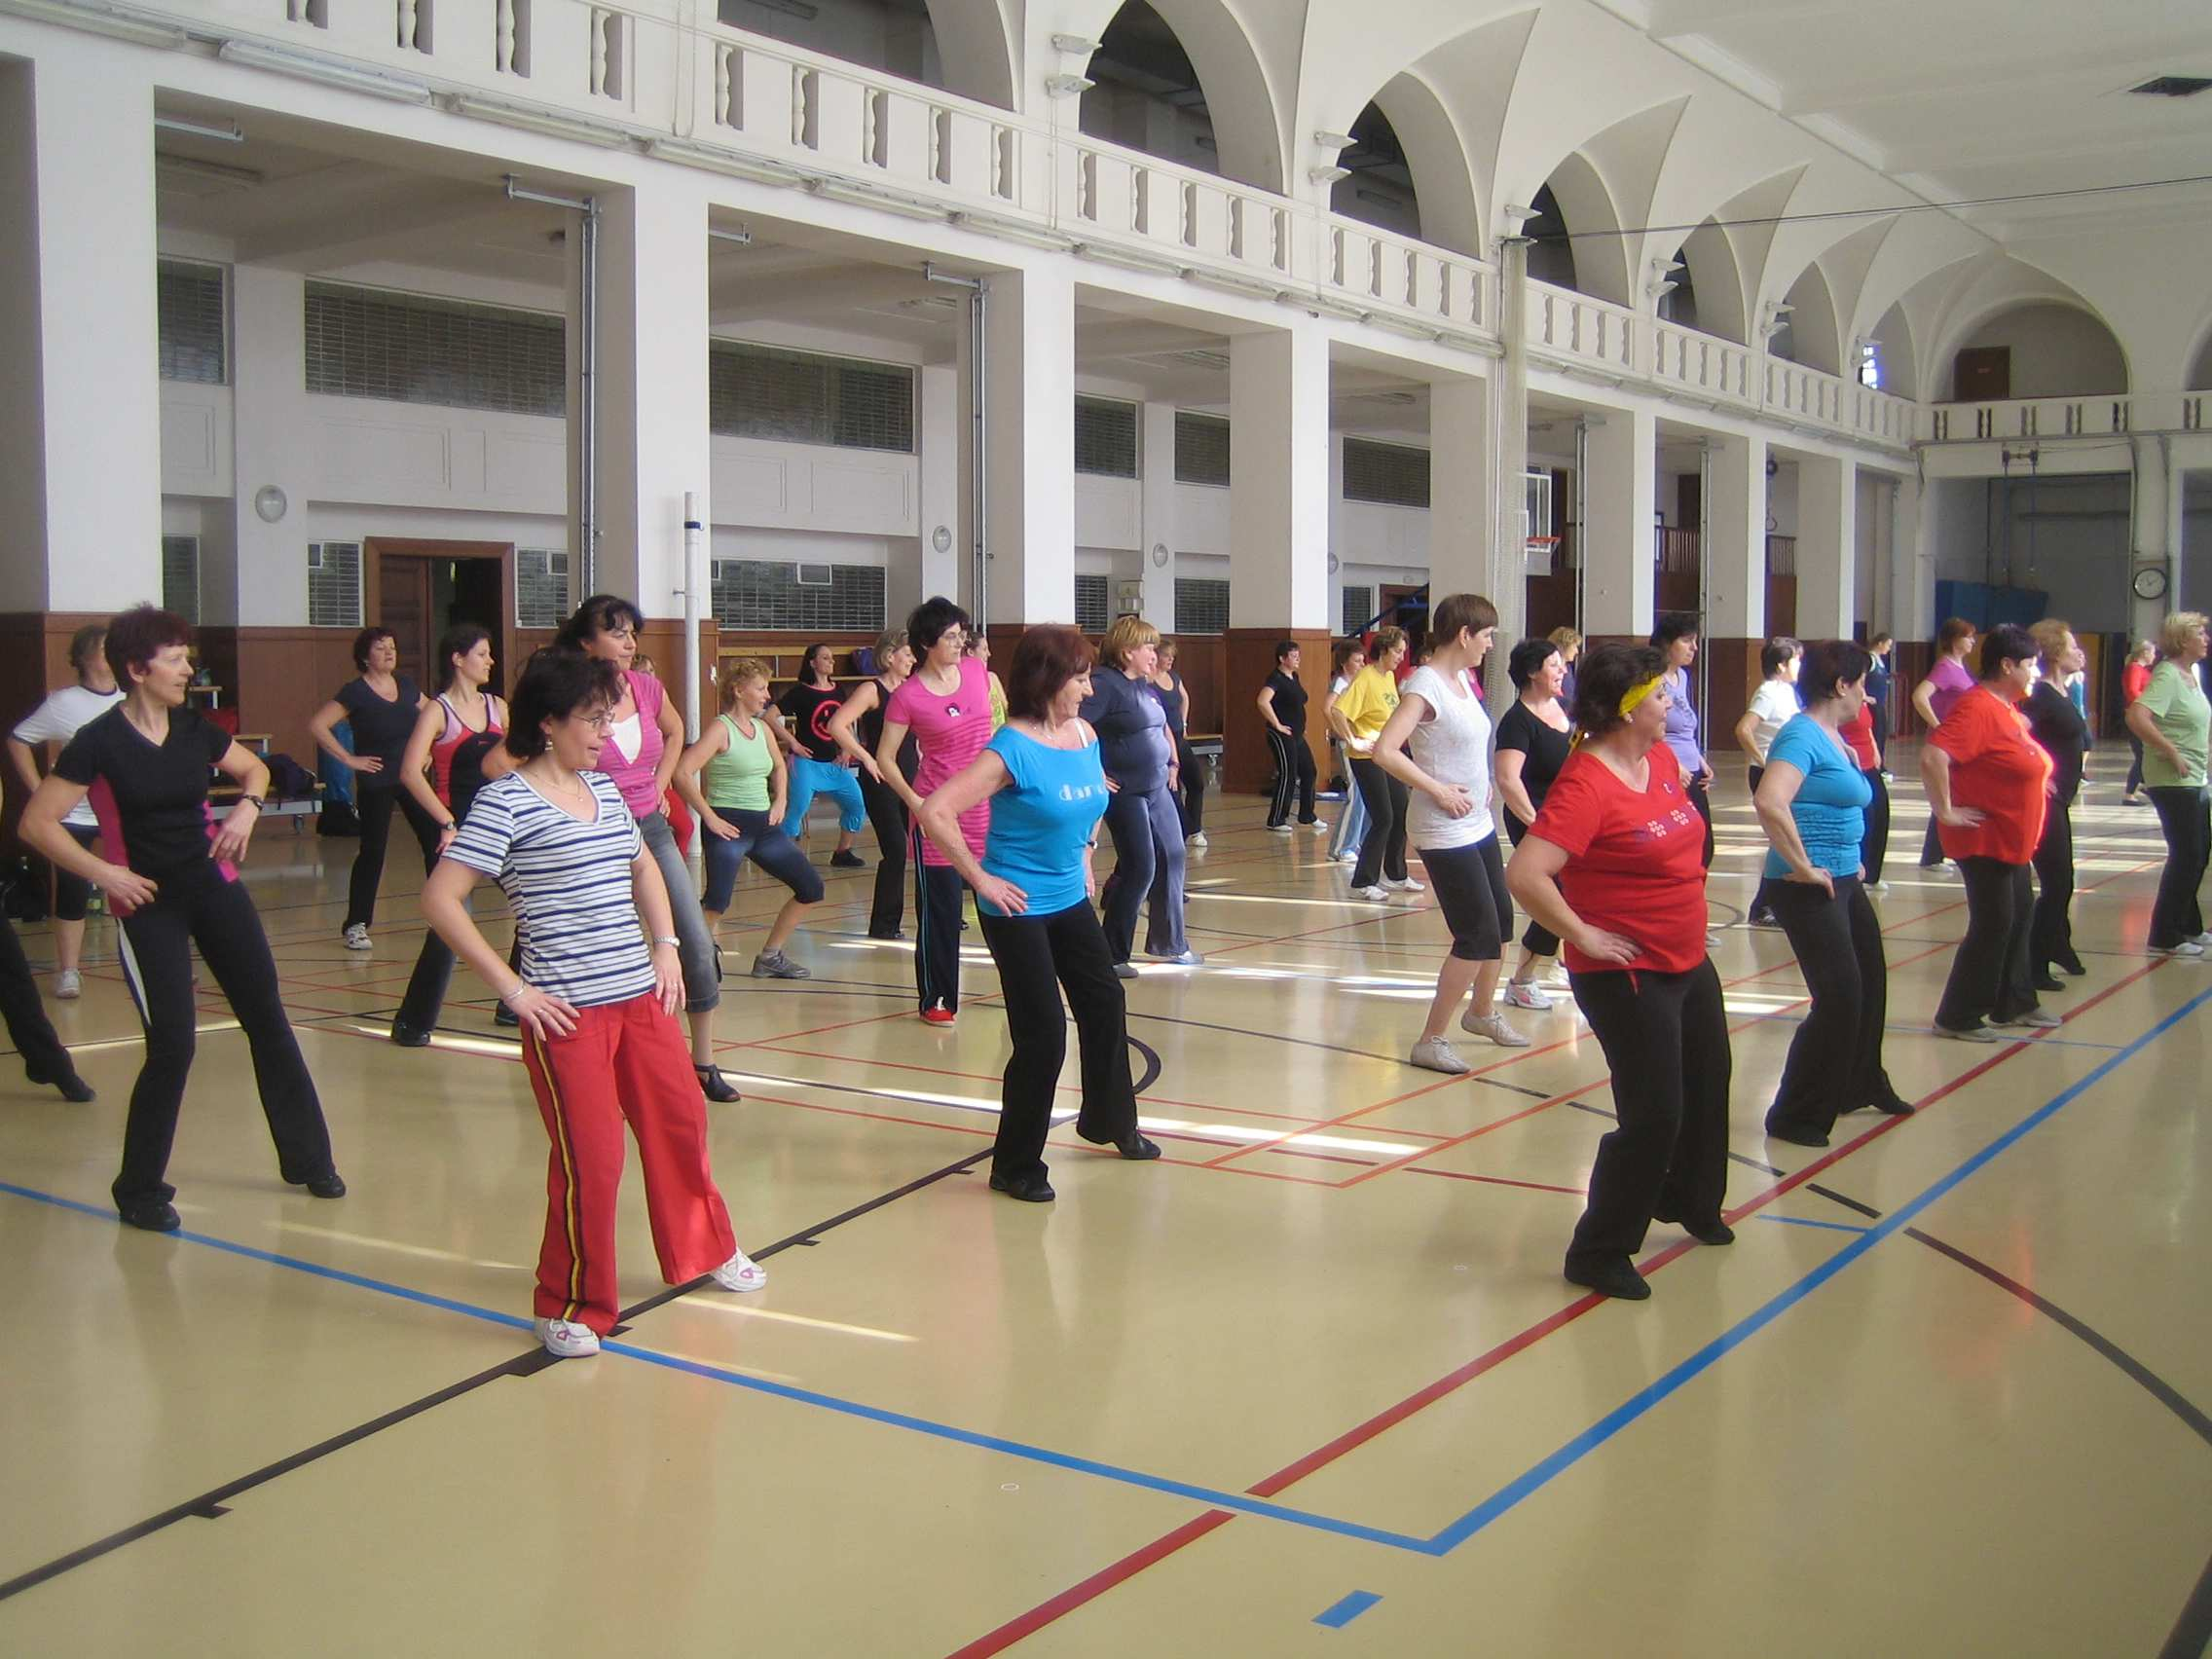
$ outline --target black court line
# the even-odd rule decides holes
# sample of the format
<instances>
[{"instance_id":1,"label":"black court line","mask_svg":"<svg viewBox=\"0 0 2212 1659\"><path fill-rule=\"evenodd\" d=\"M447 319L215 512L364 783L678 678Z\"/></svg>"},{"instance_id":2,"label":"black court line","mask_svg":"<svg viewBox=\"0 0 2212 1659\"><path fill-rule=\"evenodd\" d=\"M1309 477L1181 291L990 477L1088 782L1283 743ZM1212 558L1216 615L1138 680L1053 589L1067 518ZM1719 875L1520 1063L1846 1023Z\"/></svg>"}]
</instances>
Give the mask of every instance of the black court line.
<instances>
[{"instance_id":1,"label":"black court line","mask_svg":"<svg viewBox=\"0 0 2212 1659\"><path fill-rule=\"evenodd\" d=\"M1882 1219L1882 1211L1836 1192L1822 1184L1808 1182L1806 1190L1872 1220Z\"/></svg>"},{"instance_id":2,"label":"black court line","mask_svg":"<svg viewBox=\"0 0 2212 1659\"><path fill-rule=\"evenodd\" d=\"M2167 1640L2160 1649L2158 1659L2202 1659L2205 1653L2212 1650L2212 1560L2207 1565Z\"/></svg>"},{"instance_id":3,"label":"black court line","mask_svg":"<svg viewBox=\"0 0 2212 1659\"><path fill-rule=\"evenodd\" d=\"M1254 1038L1262 1041L1310 1048L1382 1061L1397 1067L1407 1063L1400 1055L1368 1051L1274 1032L1266 1032L1142 1011L1130 1007L1125 1017ZM1535 1098L1550 1098L1544 1091L1485 1076L1469 1076L1468 1081Z\"/></svg>"},{"instance_id":4,"label":"black court line","mask_svg":"<svg viewBox=\"0 0 2212 1659\"><path fill-rule=\"evenodd\" d=\"M187 1519L212 1519L225 1513L231 1499L475 1391L501 1378L534 1376L558 1361L539 1346L437 1390L198 1495L0 1584L0 1603ZM815 1243L821 1235L968 1168L992 1153L988 1147L750 1253L758 1262L795 1245ZM672 1287L619 1313L617 1327L710 1281L704 1275L682 1286Z\"/></svg>"}]
</instances>

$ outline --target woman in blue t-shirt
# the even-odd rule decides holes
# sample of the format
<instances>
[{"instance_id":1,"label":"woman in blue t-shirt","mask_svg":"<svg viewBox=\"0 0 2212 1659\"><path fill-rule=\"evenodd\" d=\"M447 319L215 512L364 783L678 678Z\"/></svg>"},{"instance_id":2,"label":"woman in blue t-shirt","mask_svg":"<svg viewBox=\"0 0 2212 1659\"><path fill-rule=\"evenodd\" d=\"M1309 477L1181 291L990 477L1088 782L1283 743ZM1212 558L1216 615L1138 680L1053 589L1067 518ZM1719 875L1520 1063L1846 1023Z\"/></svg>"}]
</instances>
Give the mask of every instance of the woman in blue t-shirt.
<instances>
[{"instance_id":1,"label":"woman in blue t-shirt","mask_svg":"<svg viewBox=\"0 0 2212 1659\"><path fill-rule=\"evenodd\" d=\"M1838 1116L1866 1106L1895 1115L1912 1111L1889 1083L1881 1056L1886 1009L1886 967L1878 918L1865 892L1861 848L1871 790L1839 730L1863 703L1870 654L1852 641L1824 641L1805 647L1798 685L1807 707L1784 724L1771 743L1753 803L1772 846L1763 868L1775 909L1796 956L1810 994L1811 1010L1793 1039L1765 1126L1769 1138L1823 1148Z\"/></svg>"},{"instance_id":2,"label":"woman in blue t-shirt","mask_svg":"<svg viewBox=\"0 0 2212 1659\"><path fill-rule=\"evenodd\" d=\"M1003 1078L1001 1118L990 1179L991 1189L1033 1203L1054 1198L1043 1155L1065 1050L1065 1017L1055 983L1065 988L1081 1046L1082 1101L1075 1128L1088 1141L1114 1145L1125 1160L1156 1159L1160 1149L1139 1131L1127 1049L1124 994L1091 898L1097 888L1089 861L1108 794L1097 736L1077 712L1090 689L1091 649L1075 628L1050 624L1022 634L1007 676L1009 719L977 757L924 799L919 824L976 894L983 935L999 973L1014 1050ZM991 827L979 861L964 840L959 817L988 800Z\"/></svg>"}]
</instances>

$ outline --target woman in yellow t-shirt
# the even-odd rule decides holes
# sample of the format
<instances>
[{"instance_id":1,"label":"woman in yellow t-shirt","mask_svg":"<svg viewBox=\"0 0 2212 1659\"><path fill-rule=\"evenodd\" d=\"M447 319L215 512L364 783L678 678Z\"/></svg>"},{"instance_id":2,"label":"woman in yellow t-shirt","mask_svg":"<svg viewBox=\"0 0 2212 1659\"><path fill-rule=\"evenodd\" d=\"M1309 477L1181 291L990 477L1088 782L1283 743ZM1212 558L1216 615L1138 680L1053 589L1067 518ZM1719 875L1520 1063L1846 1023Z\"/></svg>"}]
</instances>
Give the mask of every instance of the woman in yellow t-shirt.
<instances>
[{"instance_id":1,"label":"woman in yellow t-shirt","mask_svg":"<svg viewBox=\"0 0 2212 1659\"><path fill-rule=\"evenodd\" d=\"M1419 893L1424 886L1408 875L1406 861L1408 787L1384 771L1372 759L1374 741L1399 704L1396 670L1407 651L1407 635L1398 627L1384 627L1374 635L1367 665L1327 710L1331 726L1350 756L1351 777L1370 819L1350 882L1353 896L1385 903L1392 892Z\"/></svg>"}]
</instances>

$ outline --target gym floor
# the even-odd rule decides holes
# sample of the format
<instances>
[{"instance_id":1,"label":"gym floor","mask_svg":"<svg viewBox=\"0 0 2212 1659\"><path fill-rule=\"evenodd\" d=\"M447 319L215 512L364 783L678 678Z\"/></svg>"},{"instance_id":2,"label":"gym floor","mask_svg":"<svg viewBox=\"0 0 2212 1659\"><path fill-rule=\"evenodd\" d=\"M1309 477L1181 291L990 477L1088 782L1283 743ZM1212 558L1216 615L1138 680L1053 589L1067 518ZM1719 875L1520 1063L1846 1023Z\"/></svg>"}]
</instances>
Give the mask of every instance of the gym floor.
<instances>
[{"instance_id":1,"label":"gym floor","mask_svg":"<svg viewBox=\"0 0 2212 1659\"><path fill-rule=\"evenodd\" d=\"M1785 936L1741 925L1760 847L1738 763L1724 762L1712 906L1734 1028L1732 1248L1653 1227L1648 1304L1611 1305L1566 1284L1558 1267L1609 1102L1604 1058L1571 1009L1511 1014L1536 1041L1514 1052L1464 1039L1474 1075L1451 1079L1405 1066L1447 938L1432 905L1354 903L1317 836L1267 834L1255 797L1208 800L1209 849L1192 856L1190 928L1205 969L1148 968L1127 988L1144 1123L1167 1156L1132 1165L1054 1132L1054 1206L1010 1203L983 1184L1007 1036L977 932L954 1031L913 1018L909 948L862 938L869 872L842 872L792 949L813 979L756 983L742 973L783 892L751 871L722 932L732 973L719 1032L743 1105L710 1108L717 1176L769 1288L750 1298L658 1284L633 1161L621 1220L626 1323L598 1359L549 1362L528 1332L547 1146L515 1047L465 972L431 1050L384 1040L420 938L413 850L395 840L371 954L337 940L352 845L265 825L247 869L351 1193L321 1203L279 1182L240 1036L212 983L171 1171L185 1231L166 1237L121 1228L106 1197L141 1040L100 920L83 1000L48 1007L100 1100L75 1107L9 1073L0 1087L0 1240L21 1314L0 1386L0 1652L466 1654L537 1645L692 1654L2199 1654L2212 1626L2212 1332L2202 1282L2212 1252L2212 965L2148 958L2142 946L2161 852L2153 813L2117 804L2124 751L2100 753L2078 808L2077 942L2091 974L2046 999L2061 1028L1989 1048L1925 1032L1965 916L1959 883L1914 866L1926 809L1901 748L1889 876L1890 1073L1916 1116L1847 1118L1825 1152L1766 1142L1759 1125L1804 994Z\"/></svg>"}]
</instances>

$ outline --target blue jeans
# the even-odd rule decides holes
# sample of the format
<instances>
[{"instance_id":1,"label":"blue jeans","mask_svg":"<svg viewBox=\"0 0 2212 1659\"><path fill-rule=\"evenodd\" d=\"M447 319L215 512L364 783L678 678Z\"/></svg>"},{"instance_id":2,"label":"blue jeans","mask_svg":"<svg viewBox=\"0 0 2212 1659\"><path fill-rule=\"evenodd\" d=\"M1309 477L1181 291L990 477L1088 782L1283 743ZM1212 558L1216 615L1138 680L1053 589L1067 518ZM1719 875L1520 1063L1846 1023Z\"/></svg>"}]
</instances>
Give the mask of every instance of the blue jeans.
<instances>
[{"instance_id":1,"label":"blue jeans","mask_svg":"<svg viewBox=\"0 0 2212 1659\"><path fill-rule=\"evenodd\" d=\"M868 814L854 770L838 764L800 757L791 760L787 813L782 821L784 830L795 840L804 835L807 815L815 795L832 796L840 805L839 829L846 833L855 832L868 824Z\"/></svg>"},{"instance_id":2,"label":"blue jeans","mask_svg":"<svg viewBox=\"0 0 2212 1659\"><path fill-rule=\"evenodd\" d=\"M684 981L687 1014L713 1011L720 1000L720 975L717 948L694 892L688 867L663 812L657 810L638 820L642 838L662 875L680 945L680 958Z\"/></svg>"},{"instance_id":3,"label":"blue jeans","mask_svg":"<svg viewBox=\"0 0 2212 1659\"><path fill-rule=\"evenodd\" d=\"M718 815L741 831L735 839L723 839L702 826L701 833L706 876L703 909L719 914L727 909L740 867L748 858L788 888L804 904L819 903L826 889L822 877L789 834L769 821L767 811L717 807Z\"/></svg>"}]
</instances>

